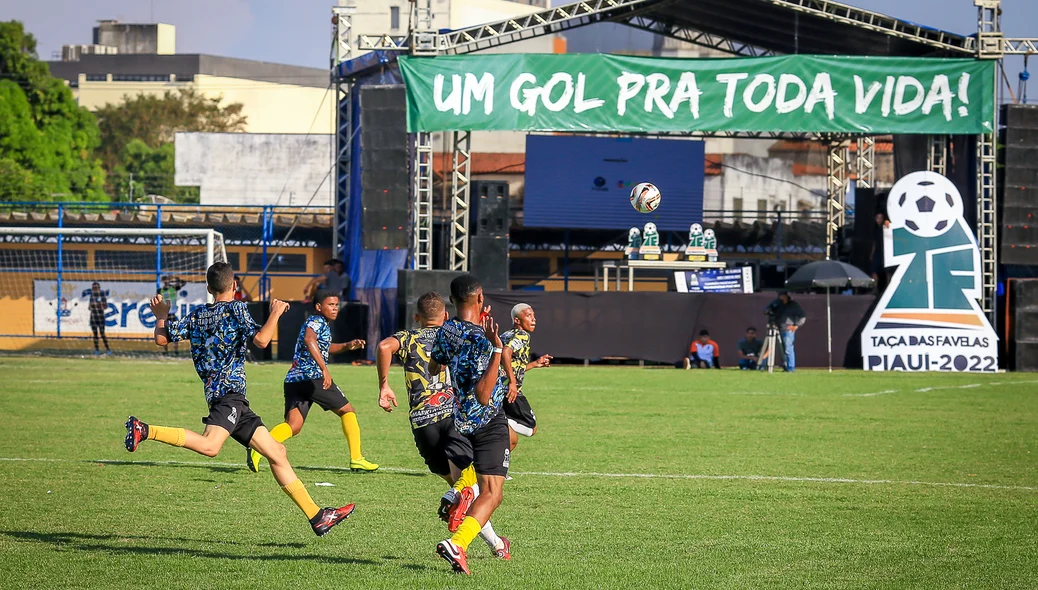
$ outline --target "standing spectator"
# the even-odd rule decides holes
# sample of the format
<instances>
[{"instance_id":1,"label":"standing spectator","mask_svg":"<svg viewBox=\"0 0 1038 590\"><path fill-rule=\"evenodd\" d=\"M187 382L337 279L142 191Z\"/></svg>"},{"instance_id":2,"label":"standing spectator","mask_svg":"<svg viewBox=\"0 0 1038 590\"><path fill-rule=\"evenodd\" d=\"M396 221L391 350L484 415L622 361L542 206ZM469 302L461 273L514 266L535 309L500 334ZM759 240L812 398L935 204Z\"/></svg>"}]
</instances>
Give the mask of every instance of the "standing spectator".
<instances>
[{"instance_id":1,"label":"standing spectator","mask_svg":"<svg viewBox=\"0 0 1038 590\"><path fill-rule=\"evenodd\" d=\"M886 215L881 212L876 214L871 255L871 275L874 280L877 293L882 294L889 282L889 274L886 269L885 262L885 251L884 234L883 230L886 223Z\"/></svg>"},{"instance_id":2,"label":"standing spectator","mask_svg":"<svg viewBox=\"0 0 1038 590\"><path fill-rule=\"evenodd\" d=\"M187 283L179 277L166 275L161 278L161 288L157 289L157 294L162 295L163 299L169 303L169 312L166 318L166 322L173 322L178 321L177 313L180 291ZM173 355L179 355L179 342L173 342ZM162 348L168 353L168 344Z\"/></svg>"},{"instance_id":3,"label":"standing spectator","mask_svg":"<svg viewBox=\"0 0 1038 590\"><path fill-rule=\"evenodd\" d=\"M765 311L769 318L769 322L774 322L780 330L785 360L785 371L790 372L795 372L795 353L794 349L795 333L806 321L806 315L802 307L792 299L787 291L781 291L777 299L769 304Z\"/></svg>"},{"instance_id":4,"label":"standing spectator","mask_svg":"<svg viewBox=\"0 0 1038 590\"><path fill-rule=\"evenodd\" d=\"M351 300L351 288L352 286L350 277L346 274L343 261L336 259L334 267L339 276L341 287L341 292L340 301L345 302Z\"/></svg>"},{"instance_id":5,"label":"standing spectator","mask_svg":"<svg viewBox=\"0 0 1038 590\"><path fill-rule=\"evenodd\" d=\"M757 333L755 327L749 327L746 332L745 337L738 341L737 346L739 357L739 368L742 370L753 370L757 368L758 360L762 350L763 342L757 339Z\"/></svg>"},{"instance_id":6,"label":"standing spectator","mask_svg":"<svg viewBox=\"0 0 1038 590\"><path fill-rule=\"evenodd\" d=\"M344 275L341 273L342 263L335 259L330 259L323 263L323 273L311 280L304 288L304 297L308 300L312 299L317 290L326 290L341 294L344 286L343 281Z\"/></svg>"},{"instance_id":7,"label":"standing spectator","mask_svg":"<svg viewBox=\"0 0 1038 590\"><path fill-rule=\"evenodd\" d=\"M713 368L720 369L719 358L719 353L720 349L716 342L711 339L708 331L704 329L699 332L699 338L693 341L690 347L688 356L685 360L685 369L696 368Z\"/></svg>"},{"instance_id":8,"label":"standing spectator","mask_svg":"<svg viewBox=\"0 0 1038 590\"><path fill-rule=\"evenodd\" d=\"M88 308L90 315L89 324L93 335L94 353L95 356L100 355L99 346L99 337L103 340L106 350L106 355L112 355L105 332L106 326L105 314L108 308L108 304L105 293L101 289L99 283L95 282L91 286L91 291L89 299Z\"/></svg>"},{"instance_id":9,"label":"standing spectator","mask_svg":"<svg viewBox=\"0 0 1038 590\"><path fill-rule=\"evenodd\" d=\"M234 300L239 301L251 302L252 300L251 294L244 288L242 278L236 274L234 277Z\"/></svg>"}]
</instances>

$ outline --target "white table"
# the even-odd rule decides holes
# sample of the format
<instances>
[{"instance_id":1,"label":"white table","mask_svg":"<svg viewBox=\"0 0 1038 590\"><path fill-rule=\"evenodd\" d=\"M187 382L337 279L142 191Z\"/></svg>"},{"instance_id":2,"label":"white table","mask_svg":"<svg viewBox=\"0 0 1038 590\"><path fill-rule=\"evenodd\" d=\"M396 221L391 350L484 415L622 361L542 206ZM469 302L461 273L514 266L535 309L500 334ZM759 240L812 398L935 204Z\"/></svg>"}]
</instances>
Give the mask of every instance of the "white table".
<instances>
[{"instance_id":1,"label":"white table","mask_svg":"<svg viewBox=\"0 0 1038 590\"><path fill-rule=\"evenodd\" d=\"M616 269L616 291L621 291L621 273L622 269L627 269L627 291L633 291L635 269L676 270L725 269L728 263L722 262L703 262L683 260L668 261L644 260L625 260L605 260L595 265L595 290L609 291L610 269ZM603 287L599 288L599 278Z\"/></svg>"}]
</instances>

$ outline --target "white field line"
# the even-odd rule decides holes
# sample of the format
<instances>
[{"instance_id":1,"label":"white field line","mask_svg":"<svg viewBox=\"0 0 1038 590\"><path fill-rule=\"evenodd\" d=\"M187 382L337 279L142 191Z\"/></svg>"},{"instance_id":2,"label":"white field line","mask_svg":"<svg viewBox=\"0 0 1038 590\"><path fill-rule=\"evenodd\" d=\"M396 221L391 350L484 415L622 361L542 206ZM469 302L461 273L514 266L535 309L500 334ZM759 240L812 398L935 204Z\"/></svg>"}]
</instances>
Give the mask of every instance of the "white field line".
<instances>
[{"instance_id":1,"label":"white field line","mask_svg":"<svg viewBox=\"0 0 1038 590\"><path fill-rule=\"evenodd\" d=\"M992 382L974 383L952 386L946 386L926 387L913 390L888 390L866 393L847 393L842 395L849 397L868 397L903 392L909 392L922 393L939 390L956 389L968 389L981 387L1007 385L1028 384L1033 384L1038 383L1038 380L1024 380L1020 381L1006 381Z\"/></svg>"},{"instance_id":2,"label":"white field line","mask_svg":"<svg viewBox=\"0 0 1038 590\"><path fill-rule=\"evenodd\" d=\"M749 475L666 474L613 473L591 472L547 472L529 471L511 473L518 476L535 476L565 478L585 477L598 478L634 479L701 480L724 481L728 480L745 481L838 484L871 485L897 485L988 489L1037 492L1038 487L1026 486L905 480L781 476ZM0 461L15 462L80 463L91 463L121 465L158 466L227 467L245 469L245 465L238 463L190 461L137 461L100 459L96 460L76 460L68 459L0 457ZM427 475L427 471L404 468L380 467L380 471L418 475ZM337 466L295 466L300 470L324 470L349 472L349 468Z\"/></svg>"}]
</instances>

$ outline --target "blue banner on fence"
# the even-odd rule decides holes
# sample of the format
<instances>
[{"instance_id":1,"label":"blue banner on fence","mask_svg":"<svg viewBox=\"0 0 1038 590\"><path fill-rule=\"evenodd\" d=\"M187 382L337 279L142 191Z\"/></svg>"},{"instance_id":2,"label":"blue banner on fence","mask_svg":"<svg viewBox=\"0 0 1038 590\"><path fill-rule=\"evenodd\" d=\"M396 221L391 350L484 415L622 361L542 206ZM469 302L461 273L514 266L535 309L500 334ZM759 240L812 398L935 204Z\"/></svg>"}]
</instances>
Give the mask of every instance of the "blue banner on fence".
<instances>
[{"instance_id":1,"label":"blue banner on fence","mask_svg":"<svg viewBox=\"0 0 1038 590\"><path fill-rule=\"evenodd\" d=\"M687 293L753 293L753 286L752 267L748 267L725 269L708 269L692 271L675 271L675 282L677 291Z\"/></svg>"}]
</instances>

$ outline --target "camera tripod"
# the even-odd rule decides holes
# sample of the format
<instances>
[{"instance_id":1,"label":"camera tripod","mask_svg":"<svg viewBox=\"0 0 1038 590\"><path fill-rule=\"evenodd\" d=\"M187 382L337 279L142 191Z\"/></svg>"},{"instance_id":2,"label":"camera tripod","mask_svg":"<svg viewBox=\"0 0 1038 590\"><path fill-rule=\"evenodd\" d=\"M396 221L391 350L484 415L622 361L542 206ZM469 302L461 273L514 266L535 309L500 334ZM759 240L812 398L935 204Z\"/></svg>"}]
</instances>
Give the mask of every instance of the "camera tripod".
<instances>
[{"instance_id":1,"label":"camera tripod","mask_svg":"<svg viewBox=\"0 0 1038 590\"><path fill-rule=\"evenodd\" d=\"M764 370L766 366L768 372L772 374L775 364L775 358L782 349L780 343L780 335L778 326L776 324L769 322L766 335L763 346L758 367L759 370Z\"/></svg>"}]
</instances>

